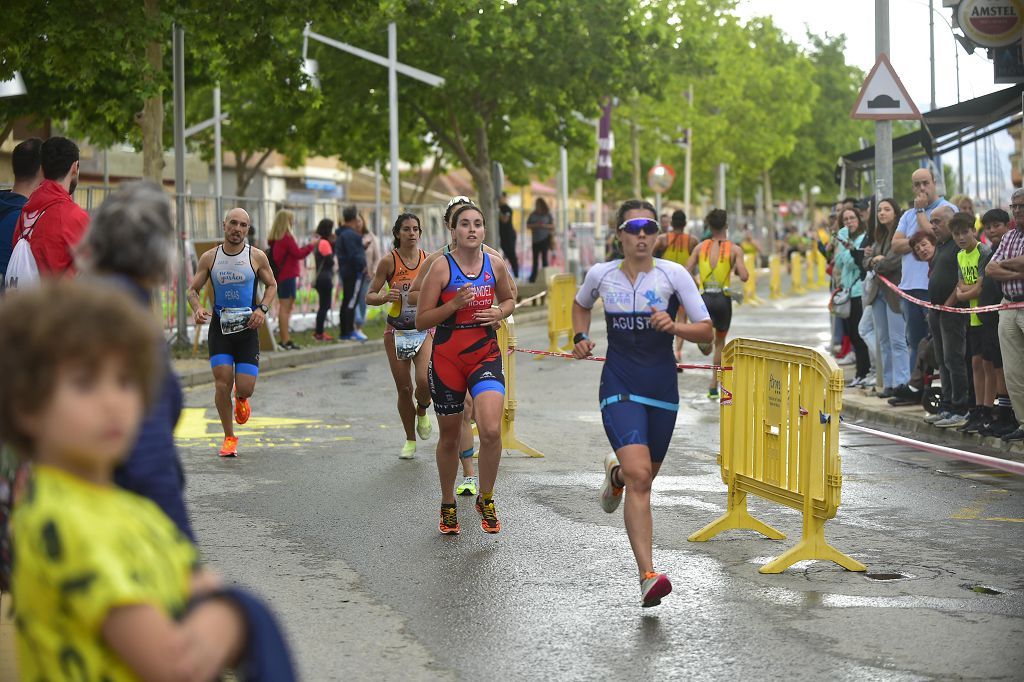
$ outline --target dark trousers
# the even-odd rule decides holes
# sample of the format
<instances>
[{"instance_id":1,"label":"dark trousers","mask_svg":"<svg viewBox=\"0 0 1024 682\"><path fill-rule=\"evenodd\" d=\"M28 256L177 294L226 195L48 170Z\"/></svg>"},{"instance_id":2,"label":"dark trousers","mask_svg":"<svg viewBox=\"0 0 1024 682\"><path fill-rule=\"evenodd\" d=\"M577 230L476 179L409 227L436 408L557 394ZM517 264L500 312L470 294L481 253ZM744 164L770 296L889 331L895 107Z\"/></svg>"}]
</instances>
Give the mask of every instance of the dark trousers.
<instances>
[{"instance_id":1,"label":"dark trousers","mask_svg":"<svg viewBox=\"0 0 1024 682\"><path fill-rule=\"evenodd\" d=\"M910 364L912 368L916 365L918 345L929 334L929 327L926 309L903 298L902 303L904 315L906 322L907 341L910 354ZM927 289L915 289L906 291L910 296L927 301L929 297Z\"/></svg>"},{"instance_id":2,"label":"dark trousers","mask_svg":"<svg viewBox=\"0 0 1024 682\"><path fill-rule=\"evenodd\" d=\"M930 310L928 314L928 322L931 328L933 344L941 381L941 407L956 414L968 413L970 397L966 357L966 315Z\"/></svg>"},{"instance_id":3,"label":"dark trousers","mask_svg":"<svg viewBox=\"0 0 1024 682\"><path fill-rule=\"evenodd\" d=\"M352 273L345 272L340 277L343 291L343 295L340 310L340 333L342 337L350 336L355 331L355 310L357 302L356 297L359 287L362 273L350 272Z\"/></svg>"},{"instance_id":4,"label":"dark trousers","mask_svg":"<svg viewBox=\"0 0 1024 682\"><path fill-rule=\"evenodd\" d=\"M518 278L519 274L519 266L516 251L516 235L514 231L509 234L503 231L500 237L500 242L502 251L508 260L513 273L514 277Z\"/></svg>"},{"instance_id":5,"label":"dark trousers","mask_svg":"<svg viewBox=\"0 0 1024 682\"><path fill-rule=\"evenodd\" d=\"M543 240L532 244L532 268L529 282L534 283L539 273L538 260L542 260L542 267L548 267L548 251L550 250L552 241L551 237L548 237Z\"/></svg>"},{"instance_id":6,"label":"dark trousers","mask_svg":"<svg viewBox=\"0 0 1024 682\"><path fill-rule=\"evenodd\" d=\"M331 299L333 291L333 283L331 277L324 277L317 280L315 287L318 294L318 301L319 307L316 315L315 334L323 334L327 314L332 303Z\"/></svg>"},{"instance_id":7,"label":"dark trousers","mask_svg":"<svg viewBox=\"0 0 1024 682\"><path fill-rule=\"evenodd\" d=\"M855 351L856 361L856 378L862 378L867 375L870 369L870 357L867 345L861 336L858 329L863 313L862 297L850 297L851 306L850 315L845 321L846 332L850 339Z\"/></svg>"}]
</instances>

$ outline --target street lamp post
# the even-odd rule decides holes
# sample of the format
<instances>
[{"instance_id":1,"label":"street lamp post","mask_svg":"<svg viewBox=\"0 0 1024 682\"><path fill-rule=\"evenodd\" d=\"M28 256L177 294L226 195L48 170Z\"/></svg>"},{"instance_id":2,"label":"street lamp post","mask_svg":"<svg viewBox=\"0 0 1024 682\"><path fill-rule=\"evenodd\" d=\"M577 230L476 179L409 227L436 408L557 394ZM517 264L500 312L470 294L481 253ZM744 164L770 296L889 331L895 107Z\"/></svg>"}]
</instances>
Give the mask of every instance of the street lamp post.
<instances>
[{"instance_id":1,"label":"street lamp post","mask_svg":"<svg viewBox=\"0 0 1024 682\"><path fill-rule=\"evenodd\" d=\"M398 72L437 88L445 83L444 78L404 64L397 60L397 31L395 22L388 24L388 57L386 58L311 31L308 23L304 30L304 39L312 39L345 52L388 68L390 145L391 215L392 221L398 213L400 188L398 168L399 160L397 77ZM306 59L303 67L311 77L315 77L317 66L315 60Z\"/></svg>"}]
</instances>

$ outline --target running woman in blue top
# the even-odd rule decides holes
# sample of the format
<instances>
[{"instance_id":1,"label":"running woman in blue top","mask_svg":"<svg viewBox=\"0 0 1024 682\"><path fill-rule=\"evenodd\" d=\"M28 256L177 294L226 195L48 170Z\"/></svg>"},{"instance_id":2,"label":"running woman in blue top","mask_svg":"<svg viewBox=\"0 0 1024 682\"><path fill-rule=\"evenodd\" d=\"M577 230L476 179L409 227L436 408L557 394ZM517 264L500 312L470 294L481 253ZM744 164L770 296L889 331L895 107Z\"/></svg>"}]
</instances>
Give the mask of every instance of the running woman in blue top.
<instances>
[{"instance_id":1,"label":"running woman in blue top","mask_svg":"<svg viewBox=\"0 0 1024 682\"><path fill-rule=\"evenodd\" d=\"M250 217L244 209L234 208L227 213L223 225L225 242L202 255L187 295L196 325L211 322L208 337L211 367L215 380L215 402L226 437L219 453L222 457L237 457L238 438L234 434L232 419L232 386L235 392L234 418L240 424L247 422L252 411L247 400L253 393L258 373L259 353L258 327L263 324L270 305L276 297L277 284L265 252L248 245L245 240L250 226ZM212 284L215 299L212 313L201 304L200 294L208 279ZM257 304L257 277L265 286L264 296Z\"/></svg>"},{"instance_id":2,"label":"running woman in blue top","mask_svg":"<svg viewBox=\"0 0 1024 682\"><path fill-rule=\"evenodd\" d=\"M639 571L643 607L656 606L672 589L669 578L653 569L652 550L653 521L650 506L651 487L666 454L678 412L678 389L673 350L674 336L695 343L708 343L715 337L710 316L691 275L680 264L652 257L659 227L654 206L643 200L628 200L619 207L617 235L624 258L596 265L590 269L573 305L574 356L579 359L592 355L595 344L589 338L592 308L599 297L604 303L608 342L607 360L602 371L599 395L603 423L614 452L605 457L605 480L600 493L601 507L610 514L618 507L626 487L625 526ZM688 322L675 322L680 307L684 308Z\"/></svg>"}]
</instances>

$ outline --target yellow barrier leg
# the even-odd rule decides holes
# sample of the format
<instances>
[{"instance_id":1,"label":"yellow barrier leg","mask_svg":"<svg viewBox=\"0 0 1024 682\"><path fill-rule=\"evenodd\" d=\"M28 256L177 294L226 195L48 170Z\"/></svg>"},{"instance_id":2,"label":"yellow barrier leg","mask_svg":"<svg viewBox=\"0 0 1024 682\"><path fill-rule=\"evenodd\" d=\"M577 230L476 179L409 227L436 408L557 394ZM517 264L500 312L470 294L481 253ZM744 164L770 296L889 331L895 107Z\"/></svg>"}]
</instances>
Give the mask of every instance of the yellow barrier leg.
<instances>
[{"instance_id":1,"label":"yellow barrier leg","mask_svg":"<svg viewBox=\"0 0 1024 682\"><path fill-rule=\"evenodd\" d=\"M770 299L776 299L781 298L782 294L781 285L781 274L780 257L777 255L771 255L769 258L769 283L770 291L769 295Z\"/></svg>"},{"instance_id":2,"label":"yellow barrier leg","mask_svg":"<svg viewBox=\"0 0 1024 682\"><path fill-rule=\"evenodd\" d=\"M530 457L545 457L542 453L519 439L515 433L515 415L517 407L517 401L515 397L516 381L515 352L509 353L509 349L516 346L517 340L514 335L514 323L511 317L502 322L499 332L499 347L504 356L506 387L505 400L501 428L501 439L503 450L516 450L522 452Z\"/></svg>"},{"instance_id":3,"label":"yellow barrier leg","mask_svg":"<svg viewBox=\"0 0 1024 682\"><path fill-rule=\"evenodd\" d=\"M687 539L692 542L704 542L725 530L736 529L753 530L762 534L771 539L781 540L786 538L784 533L751 516L747 508L746 492L737 491L730 494L726 513L703 528L690 535Z\"/></svg>"},{"instance_id":4,"label":"yellow barrier leg","mask_svg":"<svg viewBox=\"0 0 1024 682\"><path fill-rule=\"evenodd\" d=\"M780 573L797 562L807 560L825 560L832 561L850 571L866 571L866 566L828 544L825 538L824 531L826 521L812 516L808 518L805 514L803 530L803 536L798 544L759 569L759 573L768 574Z\"/></svg>"},{"instance_id":5,"label":"yellow barrier leg","mask_svg":"<svg viewBox=\"0 0 1024 682\"><path fill-rule=\"evenodd\" d=\"M755 306L759 306L762 302L757 295L757 285L756 256L753 254L744 254L744 262L749 275L746 283L744 283L744 304Z\"/></svg>"}]
</instances>

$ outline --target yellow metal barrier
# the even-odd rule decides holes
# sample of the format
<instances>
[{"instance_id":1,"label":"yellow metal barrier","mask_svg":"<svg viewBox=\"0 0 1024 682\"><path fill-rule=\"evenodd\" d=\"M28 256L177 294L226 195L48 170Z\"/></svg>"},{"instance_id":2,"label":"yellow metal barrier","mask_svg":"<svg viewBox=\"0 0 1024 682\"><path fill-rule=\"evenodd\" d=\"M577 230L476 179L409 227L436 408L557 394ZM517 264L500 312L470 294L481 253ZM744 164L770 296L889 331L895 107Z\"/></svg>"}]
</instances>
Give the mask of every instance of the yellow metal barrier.
<instances>
[{"instance_id":1,"label":"yellow metal barrier","mask_svg":"<svg viewBox=\"0 0 1024 682\"><path fill-rule=\"evenodd\" d=\"M516 353L510 350L516 347L517 340L515 336L513 316L509 316L501 325L498 331L498 343L501 350L506 387L501 425L501 441L503 450L517 450L531 457L545 457L542 453L520 440L516 437L514 424L517 405L516 394ZM474 434L476 434L476 427L474 423Z\"/></svg>"},{"instance_id":2,"label":"yellow metal barrier","mask_svg":"<svg viewBox=\"0 0 1024 682\"><path fill-rule=\"evenodd\" d=\"M747 493L803 512L803 534L799 543L761 568L760 573L778 573L801 560L830 560L851 571L864 571L867 567L829 545L824 538L825 521L834 517L840 504L842 478L839 451L839 419L844 385L842 371L831 358L811 348L738 337L725 346L722 365L732 366L732 371L719 373L724 398L721 408L721 453L719 457L722 479L728 488L727 513L689 537L689 541L705 541L726 529L752 529L774 539L784 539L786 535L750 515L747 509Z\"/></svg>"},{"instance_id":3,"label":"yellow metal barrier","mask_svg":"<svg viewBox=\"0 0 1024 682\"><path fill-rule=\"evenodd\" d=\"M790 293L795 294L802 294L806 293L806 289L804 285L804 279L803 256L798 252L794 252L791 256L790 262L791 282L791 288Z\"/></svg>"},{"instance_id":4,"label":"yellow metal barrier","mask_svg":"<svg viewBox=\"0 0 1024 682\"><path fill-rule=\"evenodd\" d=\"M821 288L830 288L830 283L827 271L827 261L824 255L815 249L815 260L818 272L818 280Z\"/></svg>"},{"instance_id":5,"label":"yellow metal barrier","mask_svg":"<svg viewBox=\"0 0 1024 682\"><path fill-rule=\"evenodd\" d=\"M743 296L743 303L754 306L759 306L762 302L757 295L756 281L757 277L756 261L757 257L756 254L744 254L744 263L749 275L747 282L744 283Z\"/></svg>"},{"instance_id":6,"label":"yellow metal barrier","mask_svg":"<svg viewBox=\"0 0 1024 682\"><path fill-rule=\"evenodd\" d=\"M816 249L813 249L808 252L805 258L806 264L806 285L808 289L817 289L820 287L817 276L816 261L815 257Z\"/></svg>"},{"instance_id":7,"label":"yellow metal barrier","mask_svg":"<svg viewBox=\"0 0 1024 682\"><path fill-rule=\"evenodd\" d=\"M576 280L574 274L559 274L551 277L548 282L548 330L550 343L549 352L568 351L572 350L572 305L576 292ZM564 334L566 338L564 346L559 344L559 339Z\"/></svg>"},{"instance_id":8,"label":"yellow metal barrier","mask_svg":"<svg viewBox=\"0 0 1024 682\"><path fill-rule=\"evenodd\" d=\"M781 273L780 256L772 254L769 258L769 275L770 279L769 284L770 290L769 299L777 299L782 297L781 280Z\"/></svg>"}]
</instances>

